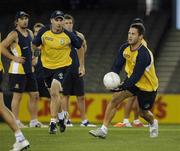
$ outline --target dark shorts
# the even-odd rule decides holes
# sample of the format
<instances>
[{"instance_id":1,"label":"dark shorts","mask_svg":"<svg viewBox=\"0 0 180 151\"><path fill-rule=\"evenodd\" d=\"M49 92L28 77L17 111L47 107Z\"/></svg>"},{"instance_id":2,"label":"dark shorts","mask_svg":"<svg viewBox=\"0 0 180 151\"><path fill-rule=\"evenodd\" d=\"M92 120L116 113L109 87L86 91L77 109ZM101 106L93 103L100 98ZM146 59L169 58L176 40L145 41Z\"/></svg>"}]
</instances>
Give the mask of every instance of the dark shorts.
<instances>
[{"instance_id":1,"label":"dark shorts","mask_svg":"<svg viewBox=\"0 0 180 151\"><path fill-rule=\"evenodd\" d=\"M2 92L2 85L3 75L3 71L1 69L0 74L0 92Z\"/></svg>"},{"instance_id":2,"label":"dark shorts","mask_svg":"<svg viewBox=\"0 0 180 151\"><path fill-rule=\"evenodd\" d=\"M79 74L77 73L71 73L67 75L66 78L68 78L64 80L63 85L63 95L68 95L83 96L84 94L84 82L83 77L79 77Z\"/></svg>"},{"instance_id":3,"label":"dark shorts","mask_svg":"<svg viewBox=\"0 0 180 151\"><path fill-rule=\"evenodd\" d=\"M136 95L138 100L139 106L140 108L144 110L148 110L152 108L155 101L156 95L157 95L157 91L147 92L149 91L143 91L138 88L139 87L133 86L132 87L127 89L129 91L135 95L135 97Z\"/></svg>"},{"instance_id":4,"label":"dark shorts","mask_svg":"<svg viewBox=\"0 0 180 151\"><path fill-rule=\"evenodd\" d=\"M56 69L48 69L43 67L44 74L44 78L46 86L46 87L50 88L51 86L52 80L55 79L57 80L62 84L66 76L66 75L70 73L70 66L65 66L67 67L64 67Z\"/></svg>"},{"instance_id":5,"label":"dark shorts","mask_svg":"<svg viewBox=\"0 0 180 151\"><path fill-rule=\"evenodd\" d=\"M39 96L42 97L50 98L50 95L48 89L45 85L44 78L37 78L37 82L38 88Z\"/></svg>"},{"instance_id":6,"label":"dark shorts","mask_svg":"<svg viewBox=\"0 0 180 151\"><path fill-rule=\"evenodd\" d=\"M36 78L34 73L29 73L31 74L24 74L26 75L20 74L9 74L9 83L10 91L15 92L23 93L24 92L34 92L38 91L38 88Z\"/></svg>"}]
</instances>

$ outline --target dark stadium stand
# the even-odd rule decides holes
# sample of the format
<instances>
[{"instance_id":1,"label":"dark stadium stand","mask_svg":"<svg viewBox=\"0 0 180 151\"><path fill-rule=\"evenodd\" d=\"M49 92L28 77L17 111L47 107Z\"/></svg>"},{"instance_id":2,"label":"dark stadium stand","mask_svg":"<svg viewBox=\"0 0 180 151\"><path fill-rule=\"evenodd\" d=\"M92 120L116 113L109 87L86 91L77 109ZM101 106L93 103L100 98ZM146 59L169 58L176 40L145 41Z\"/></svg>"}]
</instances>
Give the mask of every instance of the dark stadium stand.
<instances>
[{"instance_id":1,"label":"dark stadium stand","mask_svg":"<svg viewBox=\"0 0 180 151\"><path fill-rule=\"evenodd\" d=\"M111 66L116 55L118 50L119 46L126 41L128 28L132 20L137 17L141 17L144 20L147 32L148 46L153 49L151 50L155 53L159 47L159 44L168 24L169 19L169 15L166 13L157 13L155 12L150 15L152 16L145 16L144 14L131 11L121 11L117 10L88 10L74 11L66 12L71 14L75 17L76 23L76 29L82 32L85 36L87 40L88 46L86 57L86 72L85 81L86 87L85 85L86 92L107 92L103 86L102 81L104 74L110 70ZM12 25L13 23L14 14L7 14L6 17L1 16L0 21L5 24L1 24L0 29L4 38L7 34L13 27ZM42 12L37 15L34 11L31 15L30 22L30 29L36 21L40 21L46 24L49 22L50 11L45 11L47 12ZM122 80L125 76L124 73L121 73Z\"/></svg>"}]
</instances>

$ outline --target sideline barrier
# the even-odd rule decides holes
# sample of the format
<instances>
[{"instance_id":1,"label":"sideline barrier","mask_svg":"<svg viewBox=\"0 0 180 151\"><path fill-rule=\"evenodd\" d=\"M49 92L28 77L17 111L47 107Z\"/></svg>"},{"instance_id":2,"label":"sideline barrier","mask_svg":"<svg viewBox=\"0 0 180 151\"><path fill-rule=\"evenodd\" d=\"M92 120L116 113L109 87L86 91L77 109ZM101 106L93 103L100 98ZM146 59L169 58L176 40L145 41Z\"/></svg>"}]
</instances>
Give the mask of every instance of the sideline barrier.
<instances>
[{"instance_id":1,"label":"sideline barrier","mask_svg":"<svg viewBox=\"0 0 180 151\"><path fill-rule=\"evenodd\" d=\"M180 123L180 95L170 95L164 94L166 95L159 95L157 96L155 104L152 110L154 114L155 118L159 120L159 123ZM101 123L103 119L105 110L108 103L111 100L112 94L108 94L104 93L105 94L93 93L90 93L86 94L86 110L87 116L90 121L94 123ZM50 117L49 110L49 102L46 100L40 100L39 103L38 119L43 122L49 122ZM20 120L25 121L29 121L30 119L29 113L27 108L27 104L29 99L27 95L25 94L24 94L21 102L20 111L20 115L19 113ZM74 96L70 98L70 116L73 122L80 122L80 114L78 110L76 102L76 98ZM122 121L124 113L124 106L127 100L120 105L120 106L117 113L112 122L117 122ZM133 113L131 113L130 118L131 122L133 119Z\"/></svg>"}]
</instances>

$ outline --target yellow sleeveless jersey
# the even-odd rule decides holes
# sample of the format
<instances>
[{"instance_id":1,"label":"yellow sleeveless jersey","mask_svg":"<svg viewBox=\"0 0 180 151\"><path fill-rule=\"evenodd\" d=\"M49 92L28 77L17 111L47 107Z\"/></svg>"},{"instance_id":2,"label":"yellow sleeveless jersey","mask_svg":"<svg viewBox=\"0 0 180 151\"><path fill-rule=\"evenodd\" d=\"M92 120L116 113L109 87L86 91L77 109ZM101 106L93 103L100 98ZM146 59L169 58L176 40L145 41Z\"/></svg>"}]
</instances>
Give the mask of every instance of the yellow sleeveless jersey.
<instances>
[{"instance_id":1,"label":"yellow sleeveless jersey","mask_svg":"<svg viewBox=\"0 0 180 151\"><path fill-rule=\"evenodd\" d=\"M65 30L64 31L64 32L56 34L51 31L50 28L51 27L46 27L41 30L40 31L33 41L33 44L37 46L41 45L41 59L43 67L50 69L55 69L71 65L72 64L72 60L70 56L71 48L74 47L78 48L78 50L81 46L77 38L77 36Z\"/></svg>"},{"instance_id":2,"label":"yellow sleeveless jersey","mask_svg":"<svg viewBox=\"0 0 180 151\"><path fill-rule=\"evenodd\" d=\"M4 70L3 69L3 66L1 58L1 51L0 54L0 71Z\"/></svg>"},{"instance_id":3,"label":"yellow sleeveless jersey","mask_svg":"<svg viewBox=\"0 0 180 151\"><path fill-rule=\"evenodd\" d=\"M127 74L128 78L130 77L133 72L134 66L135 68L136 61L138 54L139 51L148 51L149 55L150 55L151 61L149 65L146 68L143 75L141 77L139 81L135 84L140 90L147 91L156 91L158 87L158 79L155 72L154 61L153 56L150 50L146 47L142 45L140 49L135 51L131 51L130 48L130 46L126 47L123 53L124 58L126 59L125 64L125 70Z\"/></svg>"},{"instance_id":4,"label":"yellow sleeveless jersey","mask_svg":"<svg viewBox=\"0 0 180 151\"><path fill-rule=\"evenodd\" d=\"M14 30L17 32L18 36L18 42L15 47L16 48L11 49L11 53L12 52L14 56L20 57L21 56L25 57L25 62L23 64L15 62L12 60L10 64L9 71L9 73L14 74L25 74L32 73L32 57L31 46L32 38L29 32L28 31L28 35L26 37L21 34L17 29Z\"/></svg>"},{"instance_id":5,"label":"yellow sleeveless jersey","mask_svg":"<svg viewBox=\"0 0 180 151\"><path fill-rule=\"evenodd\" d=\"M25 74L23 66L21 63L18 63L12 60L10 64L9 71L9 73L16 74ZM15 48L10 51L14 54L13 55L18 57L22 56L21 49L19 45L17 44Z\"/></svg>"}]
</instances>

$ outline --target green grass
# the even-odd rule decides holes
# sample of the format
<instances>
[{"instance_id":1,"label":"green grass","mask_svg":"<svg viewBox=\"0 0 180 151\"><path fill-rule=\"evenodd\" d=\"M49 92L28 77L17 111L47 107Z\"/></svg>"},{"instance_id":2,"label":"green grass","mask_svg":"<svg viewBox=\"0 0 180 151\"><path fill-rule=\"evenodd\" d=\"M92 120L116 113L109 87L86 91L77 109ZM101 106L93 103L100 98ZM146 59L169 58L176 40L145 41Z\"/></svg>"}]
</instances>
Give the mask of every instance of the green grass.
<instances>
[{"instance_id":1,"label":"green grass","mask_svg":"<svg viewBox=\"0 0 180 151\"><path fill-rule=\"evenodd\" d=\"M77 125L67 129L65 133L61 133L59 132L55 135L48 135L48 129L46 128L41 129L37 128L32 128L22 129L25 135L31 144L31 151L180 151L180 125L160 125L159 128L160 130L158 138L149 138L149 128L116 128L110 127L108 135L106 139L101 139L95 138L89 135L88 131L93 128L82 128ZM0 151L8 151L15 140L13 134L8 127L4 124L0 124Z\"/></svg>"}]
</instances>

